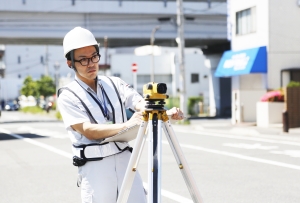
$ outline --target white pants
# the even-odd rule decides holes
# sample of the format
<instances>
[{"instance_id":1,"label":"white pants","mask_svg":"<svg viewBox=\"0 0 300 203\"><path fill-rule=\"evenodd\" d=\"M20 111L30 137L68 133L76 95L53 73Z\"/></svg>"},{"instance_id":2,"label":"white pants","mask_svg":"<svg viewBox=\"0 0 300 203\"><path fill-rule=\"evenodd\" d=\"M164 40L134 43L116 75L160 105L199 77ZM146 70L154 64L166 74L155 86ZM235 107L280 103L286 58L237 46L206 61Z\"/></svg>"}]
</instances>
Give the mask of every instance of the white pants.
<instances>
[{"instance_id":1,"label":"white pants","mask_svg":"<svg viewBox=\"0 0 300 203\"><path fill-rule=\"evenodd\" d=\"M118 195L118 192L120 192L121 187L125 174L126 170L131 154L128 150L124 151L124 152L104 158L103 160L97 161L91 161L87 162L84 166L79 167L78 174L79 172L79 182L81 178L81 193L82 203L116 203ZM134 180L128 200L128 203L147 203L145 192L143 187L142 180L138 172L137 172Z\"/></svg>"}]
</instances>

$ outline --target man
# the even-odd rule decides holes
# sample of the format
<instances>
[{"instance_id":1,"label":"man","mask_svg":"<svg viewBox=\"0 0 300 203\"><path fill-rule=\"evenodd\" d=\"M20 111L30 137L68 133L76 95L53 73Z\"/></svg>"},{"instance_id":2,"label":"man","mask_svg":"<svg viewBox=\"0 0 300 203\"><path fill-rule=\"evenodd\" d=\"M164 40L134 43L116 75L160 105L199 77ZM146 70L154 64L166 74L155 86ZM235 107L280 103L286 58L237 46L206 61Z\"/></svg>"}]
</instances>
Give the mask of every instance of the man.
<instances>
[{"instance_id":1,"label":"man","mask_svg":"<svg viewBox=\"0 0 300 203\"><path fill-rule=\"evenodd\" d=\"M75 71L75 80L59 91L58 104L65 126L71 139L73 145L72 149L74 154L73 164L78 167L78 186L81 186L81 192L82 202L87 203L116 203L131 153L129 144L125 142L105 142L105 138L112 136L124 129L142 122L142 113L145 107L145 101L136 91L119 78L115 77L98 76L98 63L100 59L99 46L92 33L84 28L76 27L65 35L63 43L64 54L67 59L67 65ZM141 176L137 173L134 180L128 200L131 203L142 203L146 202L146 196L142 184ZM183 114L179 109L174 107L166 113L171 115L172 119L179 120L183 118ZM136 111L131 118L127 121L125 108L130 108Z\"/></svg>"}]
</instances>

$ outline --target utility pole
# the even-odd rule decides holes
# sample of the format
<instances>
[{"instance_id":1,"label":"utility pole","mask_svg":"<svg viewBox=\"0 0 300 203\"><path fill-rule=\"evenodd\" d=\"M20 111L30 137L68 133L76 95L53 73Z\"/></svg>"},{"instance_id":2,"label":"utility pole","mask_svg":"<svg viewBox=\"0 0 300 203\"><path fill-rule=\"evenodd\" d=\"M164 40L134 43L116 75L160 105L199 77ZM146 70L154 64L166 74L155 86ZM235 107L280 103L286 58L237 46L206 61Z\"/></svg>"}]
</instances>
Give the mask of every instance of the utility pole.
<instances>
[{"instance_id":1,"label":"utility pole","mask_svg":"<svg viewBox=\"0 0 300 203\"><path fill-rule=\"evenodd\" d=\"M48 45L46 45L45 52L45 68L44 66L45 70L45 76L48 76L49 75L48 66Z\"/></svg>"},{"instance_id":2,"label":"utility pole","mask_svg":"<svg viewBox=\"0 0 300 203\"><path fill-rule=\"evenodd\" d=\"M185 75L185 63L184 50L185 46L184 33L184 19L183 8L183 4L182 0L177 0L177 25L178 39L179 57L180 80L180 108L186 116L188 114L187 109L186 94Z\"/></svg>"},{"instance_id":3,"label":"utility pole","mask_svg":"<svg viewBox=\"0 0 300 203\"><path fill-rule=\"evenodd\" d=\"M155 26L157 27L153 28L151 35L150 41L151 47L151 51L152 49L151 54L152 55L151 58L152 67L151 78L151 82L154 82L154 44L155 38L154 36L157 30L160 29L160 26Z\"/></svg>"}]
</instances>

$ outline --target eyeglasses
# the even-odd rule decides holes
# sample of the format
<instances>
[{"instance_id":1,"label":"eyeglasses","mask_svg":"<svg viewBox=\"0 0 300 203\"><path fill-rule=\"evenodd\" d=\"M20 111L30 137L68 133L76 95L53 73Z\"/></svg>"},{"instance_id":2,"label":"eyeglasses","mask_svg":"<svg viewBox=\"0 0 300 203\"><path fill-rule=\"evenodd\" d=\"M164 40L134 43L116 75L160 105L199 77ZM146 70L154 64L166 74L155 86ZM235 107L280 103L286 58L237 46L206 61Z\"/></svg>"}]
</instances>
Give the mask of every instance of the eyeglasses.
<instances>
[{"instance_id":1,"label":"eyeglasses","mask_svg":"<svg viewBox=\"0 0 300 203\"><path fill-rule=\"evenodd\" d=\"M99 54L97 54L89 58L83 58L80 60L74 60L74 62L79 62L82 66L86 66L88 65L90 61L94 63L95 63L99 62L101 55Z\"/></svg>"}]
</instances>

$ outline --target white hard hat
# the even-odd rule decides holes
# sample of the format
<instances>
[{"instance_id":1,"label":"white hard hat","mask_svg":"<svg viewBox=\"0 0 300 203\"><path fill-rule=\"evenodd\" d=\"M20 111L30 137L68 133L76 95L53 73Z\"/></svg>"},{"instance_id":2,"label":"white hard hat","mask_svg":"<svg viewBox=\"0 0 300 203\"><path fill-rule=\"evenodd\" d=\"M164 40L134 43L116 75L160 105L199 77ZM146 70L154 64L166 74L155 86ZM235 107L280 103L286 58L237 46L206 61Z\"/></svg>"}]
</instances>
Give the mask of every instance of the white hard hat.
<instances>
[{"instance_id":1,"label":"white hard hat","mask_svg":"<svg viewBox=\"0 0 300 203\"><path fill-rule=\"evenodd\" d=\"M69 31L65 36L63 42L64 55L66 58L67 53L68 53L72 50L88 46L97 45L99 46L101 44L98 44L93 34L88 30L84 28L80 27L75 27L75 28Z\"/></svg>"}]
</instances>

